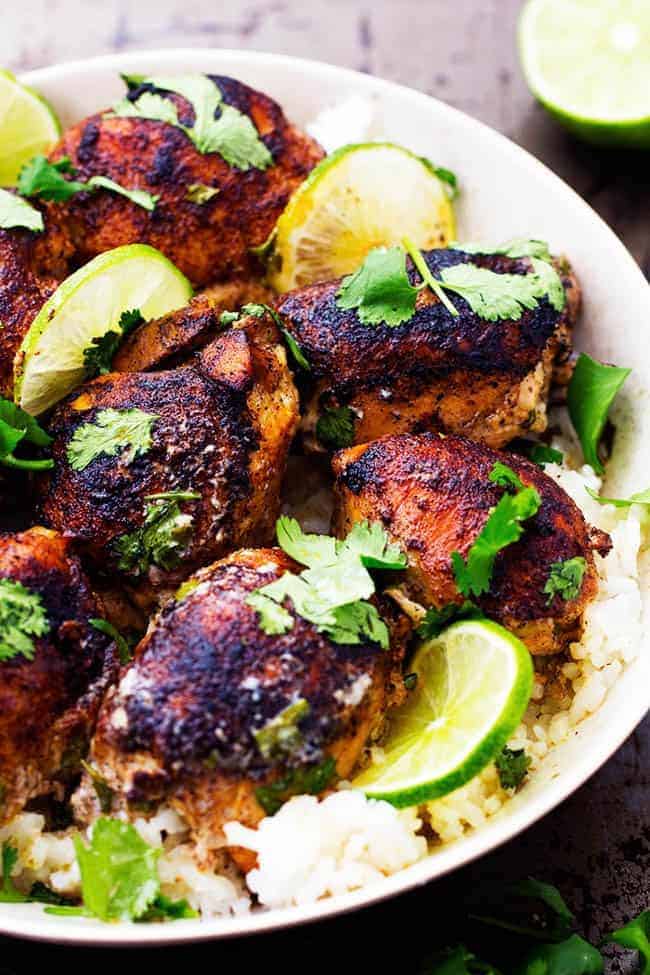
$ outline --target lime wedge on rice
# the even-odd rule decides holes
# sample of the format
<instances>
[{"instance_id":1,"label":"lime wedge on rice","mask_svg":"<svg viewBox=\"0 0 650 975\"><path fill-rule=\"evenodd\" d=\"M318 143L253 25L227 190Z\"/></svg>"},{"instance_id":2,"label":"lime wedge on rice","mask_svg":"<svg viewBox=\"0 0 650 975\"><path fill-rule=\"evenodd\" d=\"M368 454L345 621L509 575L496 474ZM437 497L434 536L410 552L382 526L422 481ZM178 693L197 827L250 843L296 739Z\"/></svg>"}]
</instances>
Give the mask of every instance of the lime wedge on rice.
<instances>
[{"instance_id":1,"label":"lime wedge on rice","mask_svg":"<svg viewBox=\"0 0 650 975\"><path fill-rule=\"evenodd\" d=\"M10 186L15 185L19 173L24 164L36 154L47 152L59 137L61 130L59 122L54 112L44 99L31 89L20 84L11 72L0 70L0 186Z\"/></svg>"},{"instance_id":2,"label":"lime wedge on rice","mask_svg":"<svg viewBox=\"0 0 650 975\"><path fill-rule=\"evenodd\" d=\"M428 161L399 146L385 142L344 146L322 161L293 195L277 223L268 275L271 285L280 292L315 282L334 278L356 270L370 249L382 245L399 244L406 235L421 249L443 246L455 236L455 224L448 184L437 175L435 167Z\"/></svg>"},{"instance_id":3,"label":"lime wedge on rice","mask_svg":"<svg viewBox=\"0 0 650 975\"><path fill-rule=\"evenodd\" d=\"M519 21L519 43L522 65L528 83L534 94L552 115L578 136L593 143L642 147L650 147L650 4L645 0L528 0Z\"/></svg>"},{"instance_id":4,"label":"lime wedge on rice","mask_svg":"<svg viewBox=\"0 0 650 975\"><path fill-rule=\"evenodd\" d=\"M530 655L524 644L501 626L489 621L473 620L453 624L437 637L423 643L416 652L410 668L417 676L417 682L407 701L392 718L388 737L382 749L382 758L363 771L352 783L371 797L386 800L399 807L406 807L446 795L467 783L495 758L519 725L532 692L533 668Z\"/></svg>"},{"instance_id":5,"label":"lime wedge on rice","mask_svg":"<svg viewBox=\"0 0 650 975\"><path fill-rule=\"evenodd\" d=\"M116 328L123 311L138 309L146 320L158 317L187 304L193 293L189 281L161 252L147 245L135 244L116 248L99 255L63 281L33 321L16 356L14 372L14 400L27 412L37 415L48 409L84 380L84 350L97 338Z\"/></svg>"}]
</instances>

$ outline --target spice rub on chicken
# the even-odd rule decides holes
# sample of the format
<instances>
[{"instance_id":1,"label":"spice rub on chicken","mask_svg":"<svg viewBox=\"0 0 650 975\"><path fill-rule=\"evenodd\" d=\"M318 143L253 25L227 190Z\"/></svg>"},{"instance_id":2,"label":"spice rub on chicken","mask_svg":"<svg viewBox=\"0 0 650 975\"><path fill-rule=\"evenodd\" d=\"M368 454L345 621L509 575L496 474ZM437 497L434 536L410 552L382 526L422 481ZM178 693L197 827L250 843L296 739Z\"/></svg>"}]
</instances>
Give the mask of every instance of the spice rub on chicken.
<instances>
[{"instance_id":1,"label":"spice rub on chicken","mask_svg":"<svg viewBox=\"0 0 650 975\"><path fill-rule=\"evenodd\" d=\"M203 570L185 584L177 599L163 608L103 706L92 746L91 762L118 798L136 809L166 802L183 816L198 839L217 845L223 824L233 819L252 826L292 793L321 792L352 772L367 742L382 727L385 710L404 695L400 667L403 652L402 625L397 623L388 650L366 638L355 644L336 642L290 608L292 627L285 633L267 633L260 625L257 612L247 601L253 591L299 568L281 549L243 550Z\"/></svg>"},{"instance_id":2,"label":"spice rub on chicken","mask_svg":"<svg viewBox=\"0 0 650 975\"><path fill-rule=\"evenodd\" d=\"M143 242L158 248L198 286L250 271L254 263L250 249L264 244L292 193L324 154L316 142L289 123L276 101L242 83L223 76L192 75L160 80L160 85L134 81L125 101L111 110L93 115L67 130L49 157L53 161L69 158L77 181L86 182L94 176L109 178L127 190L143 190L156 198L152 211L106 189L74 194L67 202L46 204L56 220L69 230L80 264L116 246Z\"/></svg>"},{"instance_id":3,"label":"spice rub on chicken","mask_svg":"<svg viewBox=\"0 0 650 975\"><path fill-rule=\"evenodd\" d=\"M0 534L0 614L2 618L2 638L0 642L0 824L7 822L33 798L62 789L62 782L79 771L79 761L86 749L104 690L117 675L116 647L108 636L94 628L89 621L103 616L103 608L95 597L68 540L57 533L37 526L20 534Z\"/></svg>"},{"instance_id":4,"label":"spice rub on chicken","mask_svg":"<svg viewBox=\"0 0 650 975\"><path fill-rule=\"evenodd\" d=\"M402 591L406 597L426 607L442 608L463 602L451 554L457 552L464 561L508 487L493 476L495 464L506 465L524 487L533 487L539 495L539 509L525 520L522 536L497 553L486 591L471 597L485 614L520 636L534 655L561 652L569 642L579 638L583 608L596 596L598 581L593 552L606 555L611 547L608 535L588 525L574 501L535 464L513 454L500 452L462 437L427 434L401 434L341 451L334 457L337 503L334 518L337 535L343 536L356 521L376 518L409 556ZM562 567L571 564L574 580Z\"/></svg>"},{"instance_id":5,"label":"spice rub on chicken","mask_svg":"<svg viewBox=\"0 0 650 975\"><path fill-rule=\"evenodd\" d=\"M319 450L367 442L384 435L431 430L462 434L500 448L522 433L544 431L549 387L559 366L566 362L571 348L571 332L580 304L580 289L566 262L558 260L560 299L565 291L562 311L543 295L529 307L522 307L519 318L499 316L495 321L475 312L460 293L448 292L458 314L454 316L429 287L418 292L412 317L398 324L363 321L359 311L339 299L345 279L319 283L288 293L278 300L277 309L309 363L310 371L304 374L305 407L302 426L307 446ZM513 258L500 254L470 254L454 249L438 249L421 254L427 268L437 280L447 270L463 265L504 275L526 275L534 265L529 257ZM409 256L406 263L405 287L420 285L422 279ZM395 299L395 285L391 283L392 291L368 288L367 299L385 293L387 302ZM554 275L551 265L545 262L545 269Z\"/></svg>"},{"instance_id":6,"label":"spice rub on chicken","mask_svg":"<svg viewBox=\"0 0 650 975\"><path fill-rule=\"evenodd\" d=\"M112 373L85 384L56 410L52 420L54 470L43 489L42 511L47 523L72 535L97 571L120 576L142 605L149 605L154 592L172 589L191 572L240 546L272 539L287 452L298 421L297 396L276 326L268 314L260 318L244 317L179 368L154 372Z\"/></svg>"}]
</instances>

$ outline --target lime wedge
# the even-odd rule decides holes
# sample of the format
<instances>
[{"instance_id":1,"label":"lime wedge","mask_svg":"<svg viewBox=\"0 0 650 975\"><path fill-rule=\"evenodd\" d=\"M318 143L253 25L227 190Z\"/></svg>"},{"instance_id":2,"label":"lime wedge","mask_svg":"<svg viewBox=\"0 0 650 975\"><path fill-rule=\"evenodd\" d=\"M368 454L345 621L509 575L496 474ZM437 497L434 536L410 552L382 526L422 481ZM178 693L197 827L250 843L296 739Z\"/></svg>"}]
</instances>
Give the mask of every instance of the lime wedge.
<instances>
[{"instance_id":1,"label":"lime wedge","mask_svg":"<svg viewBox=\"0 0 650 975\"><path fill-rule=\"evenodd\" d=\"M38 153L46 153L57 140L61 131L59 122L53 110L44 99L31 89L20 84L10 72L0 69L0 186L10 186L15 185L20 170L25 163Z\"/></svg>"},{"instance_id":2,"label":"lime wedge","mask_svg":"<svg viewBox=\"0 0 650 975\"><path fill-rule=\"evenodd\" d=\"M372 763L352 783L372 797L386 800L399 807L415 805L447 794L457 789L474 777L499 753L521 721L532 691L533 669L530 655L524 644L505 629L490 621L477 620L455 623L437 637L422 644L408 669L417 674L417 682L407 701L394 715L381 761Z\"/></svg>"},{"instance_id":3,"label":"lime wedge","mask_svg":"<svg viewBox=\"0 0 650 975\"><path fill-rule=\"evenodd\" d=\"M454 237L455 225L448 184L441 180L433 164L401 147L386 142L344 146L322 161L293 195L278 221L269 271L269 281L277 291L282 292L317 281L328 280L356 270L370 249L382 245L399 244L406 235L421 249L443 246Z\"/></svg>"},{"instance_id":4,"label":"lime wedge","mask_svg":"<svg viewBox=\"0 0 650 975\"><path fill-rule=\"evenodd\" d=\"M645 0L528 0L519 21L519 44L523 70L531 90L552 115L578 136L593 143L645 147L650 146L650 4Z\"/></svg>"},{"instance_id":5,"label":"lime wedge","mask_svg":"<svg viewBox=\"0 0 650 975\"><path fill-rule=\"evenodd\" d=\"M187 304L192 295L191 285L182 273L159 251L147 245L137 244L119 247L98 256L67 278L44 305L27 332L15 360L14 400L27 412L37 416L60 400L84 380L83 351L98 337L115 328L123 311L138 309L146 320L158 317Z\"/></svg>"}]
</instances>

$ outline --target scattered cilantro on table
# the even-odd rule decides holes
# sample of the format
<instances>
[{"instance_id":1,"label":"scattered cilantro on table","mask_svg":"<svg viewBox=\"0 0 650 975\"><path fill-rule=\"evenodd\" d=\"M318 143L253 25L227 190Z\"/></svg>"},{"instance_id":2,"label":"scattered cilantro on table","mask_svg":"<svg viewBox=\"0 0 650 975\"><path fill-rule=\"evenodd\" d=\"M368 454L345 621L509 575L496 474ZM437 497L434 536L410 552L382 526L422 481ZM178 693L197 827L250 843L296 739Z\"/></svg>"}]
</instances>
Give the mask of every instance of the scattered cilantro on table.
<instances>
[{"instance_id":1,"label":"scattered cilantro on table","mask_svg":"<svg viewBox=\"0 0 650 975\"><path fill-rule=\"evenodd\" d=\"M580 353L567 390L567 404L570 417L581 444L585 460L599 475L605 470L598 456L598 448L610 408L616 396L632 369L602 364L584 353Z\"/></svg>"},{"instance_id":2,"label":"scattered cilantro on table","mask_svg":"<svg viewBox=\"0 0 650 975\"><path fill-rule=\"evenodd\" d=\"M0 189L0 229L22 228L36 232L41 232L45 229L42 213L20 197L5 189Z\"/></svg>"},{"instance_id":3,"label":"scattered cilantro on table","mask_svg":"<svg viewBox=\"0 0 650 975\"><path fill-rule=\"evenodd\" d=\"M134 531L121 536L114 542L115 550L119 557L118 568L139 575L145 573L153 564L168 572L178 565L191 539L193 522L193 515L181 511L180 503L200 499L200 494L190 491L171 491L146 496L145 518L142 525Z\"/></svg>"},{"instance_id":4,"label":"scattered cilantro on table","mask_svg":"<svg viewBox=\"0 0 650 975\"><path fill-rule=\"evenodd\" d=\"M576 598L580 592L584 575L586 570L586 559L580 555L563 561L556 562L551 565L549 577L542 592L548 596L547 605L551 604L556 595L560 595L565 602Z\"/></svg>"},{"instance_id":5,"label":"scattered cilantro on table","mask_svg":"<svg viewBox=\"0 0 650 975\"><path fill-rule=\"evenodd\" d=\"M22 443L30 443L35 446L43 448L48 447L53 440L40 425L35 418L7 399L0 398L0 465L17 469L38 471L50 469L54 466L52 459L30 459L16 456L14 452L17 446Z\"/></svg>"},{"instance_id":6,"label":"scattered cilantro on table","mask_svg":"<svg viewBox=\"0 0 650 975\"><path fill-rule=\"evenodd\" d=\"M0 662L11 660L20 654L29 661L33 660L35 651L34 638L46 635L49 631L50 625L40 594L27 589L20 581L4 578L0 582Z\"/></svg>"},{"instance_id":7,"label":"scattered cilantro on table","mask_svg":"<svg viewBox=\"0 0 650 975\"><path fill-rule=\"evenodd\" d=\"M71 467L77 471L83 470L100 456L114 457L121 450L120 463L130 464L135 457L148 451L152 444L152 427L158 417L135 408L123 410L109 409L100 410L93 420L77 427L67 447L67 457Z\"/></svg>"},{"instance_id":8,"label":"scattered cilantro on table","mask_svg":"<svg viewBox=\"0 0 650 975\"><path fill-rule=\"evenodd\" d=\"M99 189L105 189L128 199L137 205L150 212L155 209L158 197L140 189L127 189L107 176L95 175L83 182L73 179L66 179L66 175L74 177L76 172L69 157L64 157L51 163L44 155L36 155L24 166L18 177L17 190L22 197L38 197L44 200L56 202L64 202L80 192L92 192Z\"/></svg>"},{"instance_id":9,"label":"scattered cilantro on table","mask_svg":"<svg viewBox=\"0 0 650 975\"><path fill-rule=\"evenodd\" d=\"M92 338L91 345L84 349L83 354L85 380L109 373L112 368L112 361L122 341L145 321L139 309L132 309L123 311L117 324L117 331L112 329L100 336Z\"/></svg>"}]
</instances>

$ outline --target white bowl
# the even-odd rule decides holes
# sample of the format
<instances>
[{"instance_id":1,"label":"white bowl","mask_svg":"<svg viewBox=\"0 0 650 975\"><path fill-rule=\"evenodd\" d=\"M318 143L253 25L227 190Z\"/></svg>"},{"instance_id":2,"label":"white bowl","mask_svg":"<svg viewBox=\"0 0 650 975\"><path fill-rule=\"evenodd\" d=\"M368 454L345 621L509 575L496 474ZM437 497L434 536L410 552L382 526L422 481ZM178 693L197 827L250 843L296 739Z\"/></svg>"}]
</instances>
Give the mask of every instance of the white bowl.
<instances>
[{"instance_id":1,"label":"white bowl","mask_svg":"<svg viewBox=\"0 0 650 975\"><path fill-rule=\"evenodd\" d=\"M633 258L604 222L571 189L533 157L496 132L439 101L403 87L329 65L282 56L240 51L187 49L111 55L34 71L23 78L52 101L65 126L112 103L124 91L118 72L157 73L206 72L231 75L273 96L297 124L309 122L320 110L357 93L371 98L374 105L377 131L457 172L462 186L458 238L497 241L524 235L549 240L552 250L568 254L584 288L585 306L576 338L579 346L600 359L635 368L615 411L618 433L606 493L639 491L650 484L650 288ZM584 722L571 739L553 751L542 771L507 808L484 827L376 886L306 906L208 922L183 921L160 925L108 925L88 920L44 915L40 905L0 905L0 933L60 942L114 945L189 942L271 930L348 911L426 883L482 855L522 831L570 795L611 756L642 719L649 705L649 640L638 658L623 674L596 715ZM646 619L650 620L650 594L646 591ZM650 589L650 567L645 570L646 590Z\"/></svg>"}]
</instances>

